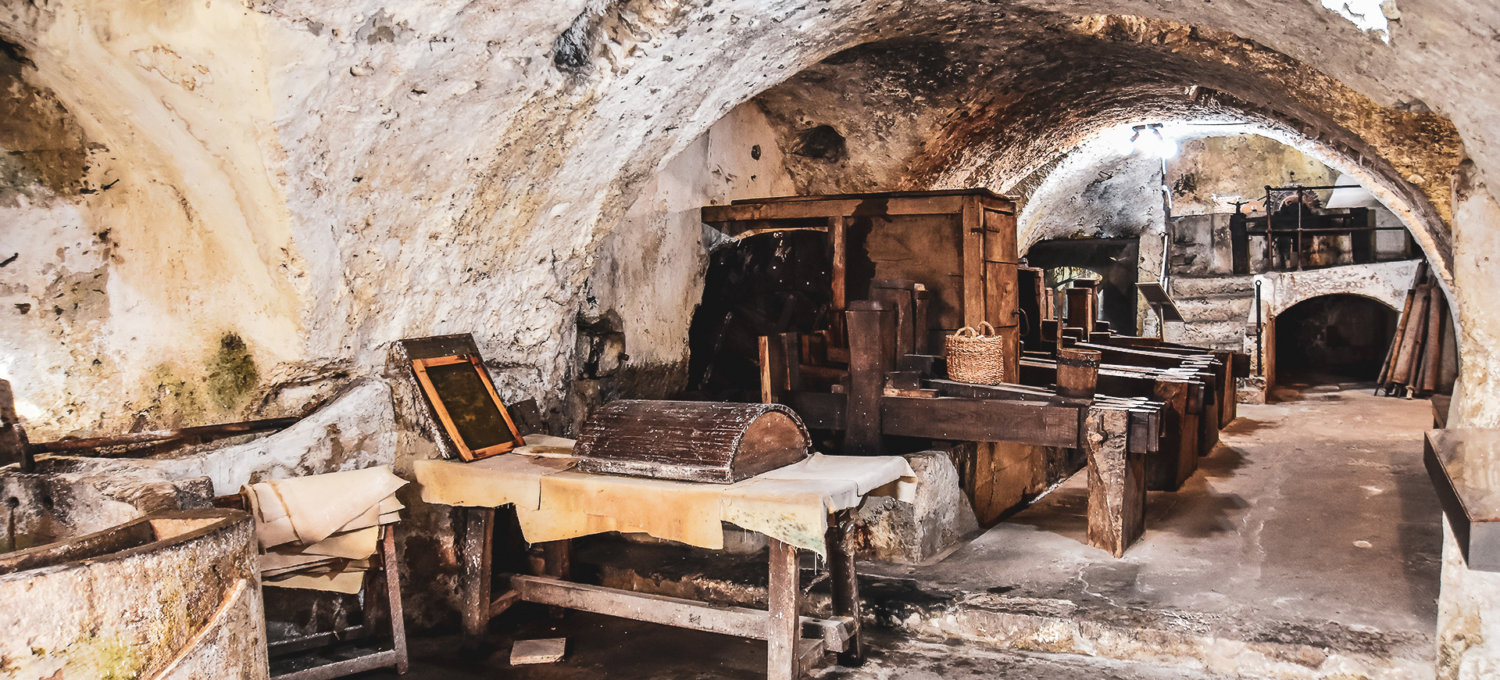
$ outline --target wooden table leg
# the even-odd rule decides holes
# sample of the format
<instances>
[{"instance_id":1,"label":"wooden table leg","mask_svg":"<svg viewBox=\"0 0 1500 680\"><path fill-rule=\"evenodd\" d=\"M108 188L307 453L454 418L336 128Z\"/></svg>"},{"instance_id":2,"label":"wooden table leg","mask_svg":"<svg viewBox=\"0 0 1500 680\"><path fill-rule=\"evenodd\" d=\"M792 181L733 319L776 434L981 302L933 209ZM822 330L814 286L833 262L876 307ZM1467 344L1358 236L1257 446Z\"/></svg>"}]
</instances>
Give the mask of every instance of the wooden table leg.
<instances>
[{"instance_id":1,"label":"wooden table leg","mask_svg":"<svg viewBox=\"0 0 1500 680\"><path fill-rule=\"evenodd\" d=\"M853 667L861 665L864 661L861 637L861 622L859 591L854 556L849 544L848 531L853 520L851 510L835 513L826 537L831 584L833 615L846 616L853 620L849 642L845 650L837 655L840 665Z\"/></svg>"},{"instance_id":2,"label":"wooden table leg","mask_svg":"<svg viewBox=\"0 0 1500 680\"><path fill-rule=\"evenodd\" d=\"M1091 407L1086 418L1082 440L1086 452L1089 495L1087 536L1089 544L1118 557L1144 532L1145 486L1145 455L1129 453L1127 447L1129 412L1125 410Z\"/></svg>"},{"instance_id":3,"label":"wooden table leg","mask_svg":"<svg viewBox=\"0 0 1500 680\"><path fill-rule=\"evenodd\" d=\"M491 572L494 508L467 508L465 512L464 534L461 548L463 589L462 618L463 646L471 650L482 645L489 619L491 599Z\"/></svg>"},{"instance_id":4,"label":"wooden table leg","mask_svg":"<svg viewBox=\"0 0 1500 680\"><path fill-rule=\"evenodd\" d=\"M800 636L800 603L801 593L797 551L794 547L771 537L769 567L769 610L767 679L772 680L795 680L800 674L798 659L798 644Z\"/></svg>"},{"instance_id":5,"label":"wooden table leg","mask_svg":"<svg viewBox=\"0 0 1500 680\"><path fill-rule=\"evenodd\" d=\"M543 575L569 581L571 577L571 539L560 540L541 543L543 558ZM550 607L549 612L550 617L554 619L563 619L567 613L567 609L560 607Z\"/></svg>"},{"instance_id":6,"label":"wooden table leg","mask_svg":"<svg viewBox=\"0 0 1500 680\"><path fill-rule=\"evenodd\" d=\"M399 675L407 672L409 663L404 622L404 610L400 587L399 564L396 555L394 532L394 525L389 525L383 528L382 551L382 568L389 604L388 611L396 660L396 670ZM366 593L367 598L373 596L373 593ZM370 625L367 620L366 627Z\"/></svg>"}]
</instances>

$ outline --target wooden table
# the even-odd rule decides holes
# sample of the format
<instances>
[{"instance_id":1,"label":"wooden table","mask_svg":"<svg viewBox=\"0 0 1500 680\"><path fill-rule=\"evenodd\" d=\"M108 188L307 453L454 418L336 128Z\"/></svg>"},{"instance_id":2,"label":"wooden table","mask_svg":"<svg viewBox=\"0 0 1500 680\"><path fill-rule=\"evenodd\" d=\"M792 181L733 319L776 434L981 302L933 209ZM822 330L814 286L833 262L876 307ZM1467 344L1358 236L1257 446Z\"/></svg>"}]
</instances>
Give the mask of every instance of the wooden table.
<instances>
[{"instance_id":1,"label":"wooden table","mask_svg":"<svg viewBox=\"0 0 1500 680\"><path fill-rule=\"evenodd\" d=\"M484 637L489 620L518 602L530 602L677 627L767 641L767 678L778 680L797 678L828 652L836 652L842 665L856 665L862 662L858 584L848 540L851 509L832 514L826 538L834 617L826 619L800 616L802 596L798 548L769 536L768 610L710 604L693 600L641 593L568 581L570 540L541 543L545 559L544 575L515 575L510 578L510 589L496 597L491 592L494 508L467 507L462 539L463 633L472 645Z\"/></svg>"}]
</instances>

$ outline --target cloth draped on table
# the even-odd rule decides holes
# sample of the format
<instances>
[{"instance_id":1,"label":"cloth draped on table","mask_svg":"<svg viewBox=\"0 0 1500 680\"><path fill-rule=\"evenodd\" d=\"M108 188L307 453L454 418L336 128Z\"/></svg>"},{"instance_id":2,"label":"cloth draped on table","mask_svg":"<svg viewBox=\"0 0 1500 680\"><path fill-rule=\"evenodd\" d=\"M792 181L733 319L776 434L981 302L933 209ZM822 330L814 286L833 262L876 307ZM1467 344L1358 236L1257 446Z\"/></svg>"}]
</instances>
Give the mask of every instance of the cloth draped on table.
<instances>
[{"instance_id":1,"label":"cloth draped on table","mask_svg":"<svg viewBox=\"0 0 1500 680\"><path fill-rule=\"evenodd\" d=\"M265 585L353 593L362 587L364 575L377 548L382 525L398 522L402 506L393 494L407 482L393 474L389 465L371 468L256 483L242 487L241 494L255 520L258 540L261 548L260 565Z\"/></svg>"},{"instance_id":2,"label":"cloth draped on table","mask_svg":"<svg viewBox=\"0 0 1500 680\"><path fill-rule=\"evenodd\" d=\"M885 495L909 502L915 493L915 474L904 458L893 456L831 456L816 454L802 461L732 484L713 484L587 473L572 469L575 459L558 455L532 456L520 451L471 462L440 460L416 461L415 472L425 502L454 506L495 507L514 503L522 531L529 542L558 540L611 531L640 533L710 549L723 548L723 521L826 556L825 535L829 513L858 506L866 495Z\"/></svg>"}]
</instances>

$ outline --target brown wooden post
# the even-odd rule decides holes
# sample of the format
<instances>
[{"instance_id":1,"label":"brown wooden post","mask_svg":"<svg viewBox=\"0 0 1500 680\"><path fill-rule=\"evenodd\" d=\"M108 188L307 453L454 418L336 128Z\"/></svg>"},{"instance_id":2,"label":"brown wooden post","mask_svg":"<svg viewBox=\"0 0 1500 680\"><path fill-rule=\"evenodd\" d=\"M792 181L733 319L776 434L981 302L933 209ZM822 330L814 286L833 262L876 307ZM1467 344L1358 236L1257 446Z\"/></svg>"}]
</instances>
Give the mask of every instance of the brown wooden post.
<instances>
[{"instance_id":1,"label":"brown wooden post","mask_svg":"<svg viewBox=\"0 0 1500 680\"><path fill-rule=\"evenodd\" d=\"M930 300L930 292L923 284L915 283L913 289L914 354L929 354L929 337L931 333L929 318Z\"/></svg>"},{"instance_id":2,"label":"brown wooden post","mask_svg":"<svg viewBox=\"0 0 1500 680\"><path fill-rule=\"evenodd\" d=\"M894 325L893 315L878 302L869 300L851 302L846 315L850 344L850 380L845 419L846 424L844 453L851 455L877 455L882 451L880 404L887 372L892 370L893 353L890 349L894 339L886 334Z\"/></svg>"},{"instance_id":3,"label":"brown wooden post","mask_svg":"<svg viewBox=\"0 0 1500 680\"><path fill-rule=\"evenodd\" d=\"M800 634L800 576L796 548L771 537L769 541L769 570L768 589L769 611L767 634L768 647L767 680L794 680L800 676L798 645Z\"/></svg>"},{"instance_id":4,"label":"brown wooden post","mask_svg":"<svg viewBox=\"0 0 1500 680\"><path fill-rule=\"evenodd\" d=\"M861 665L864 660L861 632L861 620L859 592L854 556L849 540L848 530L852 521L852 511L846 510L834 514L831 519L825 542L829 551L828 564L830 572L832 608L834 616L845 616L853 619L848 645L845 650L838 654L839 665L854 667Z\"/></svg>"},{"instance_id":5,"label":"brown wooden post","mask_svg":"<svg viewBox=\"0 0 1500 680\"><path fill-rule=\"evenodd\" d=\"M1129 412L1124 409L1089 407L1085 417L1080 444L1084 447L1088 466L1088 520L1087 535L1089 544L1118 557L1144 532L1145 477L1144 454L1128 453Z\"/></svg>"},{"instance_id":6,"label":"brown wooden post","mask_svg":"<svg viewBox=\"0 0 1500 680\"><path fill-rule=\"evenodd\" d=\"M1066 290L1067 306L1066 325L1070 327L1082 329L1085 338L1092 333L1095 313L1094 301L1095 289L1091 287L1074 287Z\"/></svg>"},{"instance_id":7,"label":"brown wooden post","mask_svg":"<svg viewBox=\"0 0 1500 680\"><path fill-rule=\"evenodd\" d=\"M876 280L871 285L871 298L879 302L893 314L895 327L894 342L894 353L896 357L904 356L915 352L915 339L916 329L914 315L914 301L912 287L915 282L902 280Z\"/></svg>"},{"instance_id":8,"label":"brown wooden post","mask_svg":"<svg viewBox=\"0 0 1500 680\"><path fill-rule=\"evenodd\" d=\"M394 525L388 525L382 528L384 535L382 539L382 570L389 604L388 611L398 674L406 674L409 664L407 642L404 623L404 610L400 587L400 567L396 554L394 531ZM367 619L365 623L366 630L370 629L371 621ZM366 592L364 596L369 599L375 594ZM486 600L484 609L488 612L488 604Z\"/></svg>"},{"instance_id":9,"label":"brown wooden post","mask_svg":"<svg viewBox=\"0 0 1500 680\"><path fill-rule=\"evenodd\" d=\"M571 540L563 539L540 543L543 559L543 575L565 580L571 579ZM549 607L549 616L554 619L564 618L566 614L566 609L559 607Z\"/></svg>"},{"instance_id":10,"label":"brown wooden post","mask_svg":"<svg viewBox=\"0 0 1500 680\"><path fill-rule=\"evenodd\" d=\"M842 216L830 216L828 220L828 235L831 248L830 256L831 272L831 328L834 344L847 348L847 343L842 312L847 309L847 250L846 235L847 219Z\"/></svg>"},{"instance_id":11,"label":"brown wooden post","mask_svg":"<svg viewBox=\"0 0 1500 680\"><path fill-rule=\"evenodd\" d=\"M463 645L473 650L483 644L488 622L491 599L491 570L494 508L466 508L462 548L462 577L464 585L462 620Z\"/></svg>"},{"instance_id":12,"label":"brown wooden post","mask_svg":"<svg viewBox=\"0 0 1500 680\"><path fill-rule=\"evenodd\" d=\"M792 389L793 380L792 375L796 370L794 363L797 350L789 345L789 335L795 336L795 334L778 334L769 336L758 336L758 356L761 403L779 403L783 401L786 393Z\"/></svg>"},{"instance_id":13,"label":"brown wooden post","mask_svg":"<svg viewBox=\"0 0 1500 680\"><path fill-rule=\"evenodd\" d=\"M1161 453L1146 460L1147 486L1148 490L1176 491L1198 466L1198 415L1189 410L1189 393L1195 384L1186 381L1159 377L1154 380L1153 393L1155 399L1163 402Z\"/></svg>"}]
</instances>

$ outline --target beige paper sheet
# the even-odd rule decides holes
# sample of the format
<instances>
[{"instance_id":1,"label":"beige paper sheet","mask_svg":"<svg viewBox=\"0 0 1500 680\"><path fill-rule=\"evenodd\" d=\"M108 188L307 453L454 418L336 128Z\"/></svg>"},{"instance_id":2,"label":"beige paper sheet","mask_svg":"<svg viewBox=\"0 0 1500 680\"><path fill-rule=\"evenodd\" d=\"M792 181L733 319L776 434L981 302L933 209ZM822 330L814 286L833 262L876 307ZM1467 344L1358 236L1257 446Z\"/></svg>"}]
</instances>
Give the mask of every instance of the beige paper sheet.
<instances>
[{"instance_id":1,"label":"beige paper sheet","mask_svg":"<svg viewBox=\"0 0 1500 680\"><path fill-rule=\"evenodd\" d=\"M515 502L522 531L528 541L537 542L563 539L610 531L635 532L715 550L723 547L722 522L728 522L802 548L825 554L824 535L829 512L857 506L865 494L914 489L915 476L905 459L898 457L849 457L816 455L799 463L731 485L705 484L586 473L557 468L570 460L527 457L512 453L473 463L450 461L421 461L415 469L425 502L454 506L495 507Z\"/></svg>"},{"instance_id":2,"label":"beige paper sheet","mask_svg":"<svg viewBox=\"0 0 1500 680\"><path fill-rule=\"evenodd\" d=\"M396 515L402 507L392 494L407 482L392 473L388 466L256 483L242 492L257 519L257 534L263 548L294 541L305 545L316 543L337 532L361 529L380 523L385 515Z\"/></svg>"},{"instance_id":3,"label":"beige paper sheet","mask_svg":"<svg viewBox=\"0 0 1500 680\"><path fill-rule=\"evenodd\" d=\"M362 589L364 578L364 571L356 570L314 575L298 574L276 580L265 580L263 586L315 590L348 594L356 594Z\"/></svg>"}]
</instances>

